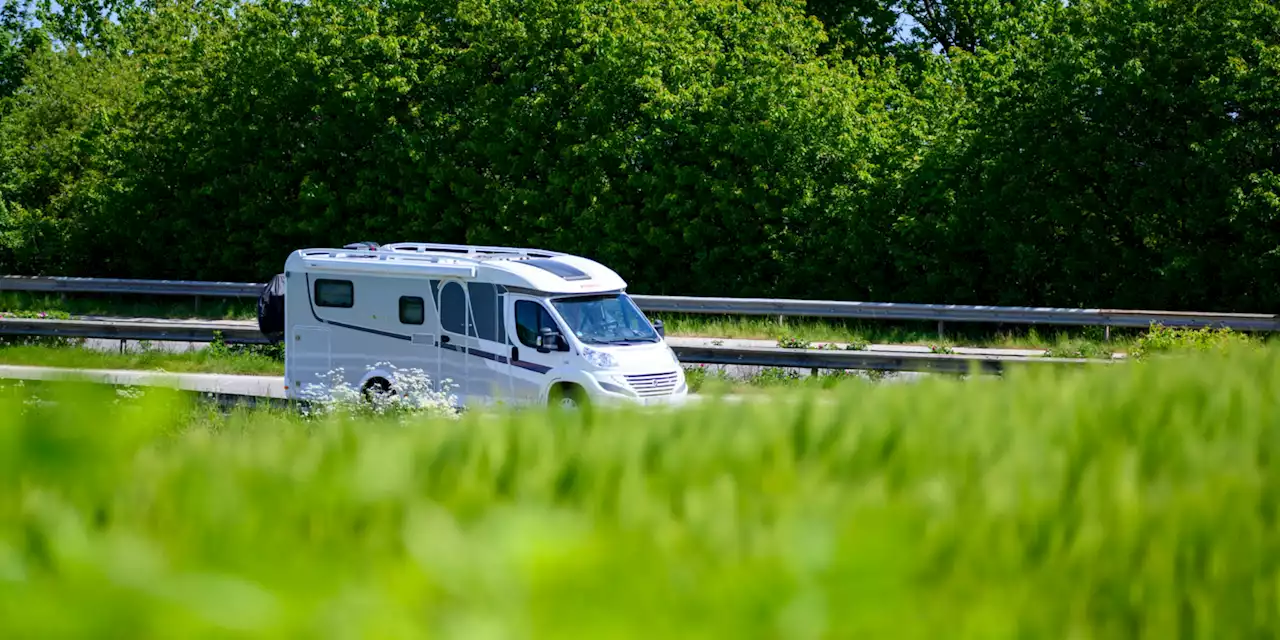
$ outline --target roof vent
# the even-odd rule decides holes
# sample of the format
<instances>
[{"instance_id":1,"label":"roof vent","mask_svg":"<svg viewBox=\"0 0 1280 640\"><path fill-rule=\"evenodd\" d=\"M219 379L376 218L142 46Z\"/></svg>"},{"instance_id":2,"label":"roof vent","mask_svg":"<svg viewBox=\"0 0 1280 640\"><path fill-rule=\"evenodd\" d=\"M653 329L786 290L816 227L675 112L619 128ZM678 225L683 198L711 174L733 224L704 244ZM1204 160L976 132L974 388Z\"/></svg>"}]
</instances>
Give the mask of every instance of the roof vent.
<instances>
[{"instance_id":1,"label":"roof vent","mask_svg":"<svg viewBox=\"0 0 1280 640\"><path fill-rule=\"evenodd\" d=\"M378 243L370 241L363 241L344 245L344 249L372 251L377 251L380 245Z\"/></svg>"},{"instance_id":2,"label":"roof vent","mask_svg":"<svg viewBox=\"0 0 1280 640\"><path fill-rule=\"evenodd\" d=\"M524 263L542 269L560 277L567 281L574 281L587 280L591 279L589 275L568 264L551 259L531 259L522 261Z\"/></svg>"}]
</instances>

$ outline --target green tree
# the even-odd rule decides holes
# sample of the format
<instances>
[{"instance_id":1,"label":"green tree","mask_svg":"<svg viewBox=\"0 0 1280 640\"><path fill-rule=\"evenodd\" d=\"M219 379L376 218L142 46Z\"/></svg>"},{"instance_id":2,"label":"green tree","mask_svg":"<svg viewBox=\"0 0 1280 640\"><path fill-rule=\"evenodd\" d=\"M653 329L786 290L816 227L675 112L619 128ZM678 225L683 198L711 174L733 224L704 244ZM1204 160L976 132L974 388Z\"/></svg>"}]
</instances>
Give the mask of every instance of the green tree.
<instances>
[{"instance_id":1,"label":"green tree","mask_svg":"<svg viewBox=\"0 0 1280 640\"><path fill-rule=\"evenodd\" d=\"M1011 304L1102 304L1164 308L1215 307L1261 310L1280 304L1276 183L1280 91L1280 13L1272 3L1249 0L1140 0L1121 2L1090 0L1075 4L1038 37L1023 36L1019 46L964 58L958 66L976 102L957 124L970 130L961 143L933 156L902 192L914 223L912 238L923 251L895 253L907 287L910 273L927 273L920 295L948 292L951 300Z\"/></svg>"},{"instance_id":2,"label":"green tree","mask_svg":"<svg viewBox=\"0 0 1280 640\"><path fill-rule=\"evenodd\" d=\"M109 215L120 189L119 178L123 147L129 139L124 133L132 119L132 108L139 96L140 80L133 59L86 57L74 49L59 51L46 48L35 50L26 62L28 90L11 97L0 125L0 192L6 195L11 216L20 216L29 236L21 243L9 243L11 251L0 259L8 269L22 272L55 270L77 262L76 253L90 249L95 257L103 252L95 246L103 228L112 224Z\"/></svg>"},{"instance_id":3,"label":"green tree","mask_svg":"<svg viewBox=\"0 0 1280 640\"><path fill-rule=\"evenodd\" d=\"M783 2L558 2L546 0L515 5L503 2L409 2L384 5L320 2L303 5L266 2L237 11L238 28L223 41L213 37L152 62L154 91L142 113L160 114L178 130L148 123L139 147L156 160L136 174L127 229L142 231L144 244L189 245L149 271L218 277L264 277L296 246L347 242L356 237L391 237L541 245L585 253L618 266L636 286L653 291L754 292L794 279L792 260L812 245L810 229L828 222L829 200L874 178L877 154L887 147L885 102L890 80L864 77L819 55L820 25L804 16L801 5ZM211 257L202 240L213 230L227 242Z\"/></svg>"},{"instance_id":4,"label":"green tree","mask_svg":"<svg viewBox=\"0 0 1280 640\"><path fill-rule=\"evenodd\" d=\"M822 22L830 39L847 47L847 51L853 59L888 55L894 48L894 43L901 37L899 24L903 13L896 0L807 0L806 5L808 12Z\"/></svg>"},{"instance_id":5,"label":"green tree","mask_svg":"<svg viewBox=\"0 0 1280 640\"><path fill-rule=\"evenodd\" d=\"M0 65L8 97L0 100L0 192L5 206L1 268L92 275L260 279L277 271L290 249L370 238L534 245L589 255L617 267L638 291L669 293L1026 304L1269 309L1280 303L1278 41L1280 9L1263 0L1079 0L811 0L528 0L253 0L76 0L39 30L12 18Z\"/></svg>"},{"instance_id":6,"label":"green tree","mask_svg":"<svg viewBox=\"0 0 1280 640\"><path fill-rule=\"evenodd\" d=\"M12 95L22 86L26 71L26 57L42 45L41 38L42 32L32 28L32 6L28 3L14 1L4 3L0 8L0 117L3 117L3 100Z\"/></svg>"}]
</instances>

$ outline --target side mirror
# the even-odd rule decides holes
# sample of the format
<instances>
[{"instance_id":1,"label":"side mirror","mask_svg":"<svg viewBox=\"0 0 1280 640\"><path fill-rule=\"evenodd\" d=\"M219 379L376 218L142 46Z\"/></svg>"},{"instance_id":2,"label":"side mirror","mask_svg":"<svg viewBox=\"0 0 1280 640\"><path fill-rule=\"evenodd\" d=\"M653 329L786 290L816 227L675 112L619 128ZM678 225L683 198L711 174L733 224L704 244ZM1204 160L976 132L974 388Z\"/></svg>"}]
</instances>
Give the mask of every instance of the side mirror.
<instances>
[{"instance_id":1,"label":"side mirror","mask_svg":"<svg viewBox=\"0 0 1280 640\"><path fill-rule=\"evenodd\" d=\"M538 351L542 353L548 353L552 351L558 351L567 350L561 342L559 334L553 329L549 327L543 327L540 331L537 339L538 347Z\"/></svg>"},{"instance_id":2,"label":"side mirror","mask_svg":"<svg viewBox=\"0 0 1280 640\"><path fill-rule=\"evenodd\" d=\"M653 322L653 326L656 331L660 337L665 338L665 328L664 324L662 320L658 319Z\"/></svg>"}]
</instances>

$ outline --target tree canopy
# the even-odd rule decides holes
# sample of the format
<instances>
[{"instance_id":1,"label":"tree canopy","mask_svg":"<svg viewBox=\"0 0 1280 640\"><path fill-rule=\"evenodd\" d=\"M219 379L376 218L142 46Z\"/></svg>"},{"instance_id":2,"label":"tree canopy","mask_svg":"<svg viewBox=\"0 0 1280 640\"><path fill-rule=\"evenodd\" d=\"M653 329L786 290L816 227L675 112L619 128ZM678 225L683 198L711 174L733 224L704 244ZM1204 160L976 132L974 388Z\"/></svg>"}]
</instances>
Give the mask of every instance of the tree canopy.
<instances>
[{"instance_id":1,"label":"tree canopy","mask_svg":"<svg viewBox=\"0 0 1280 640\"><path fill-rule=\"evenodd\" d=\"M992 304L1037 304L1275 311L1280 293L1280 8L1265 0L702 0L80 0L51 5L9 2L0 14L0 272L266 280L291 250L370 238L537 246L587 255L616 268L637 292Z\"/></svg>"}]
</instances>

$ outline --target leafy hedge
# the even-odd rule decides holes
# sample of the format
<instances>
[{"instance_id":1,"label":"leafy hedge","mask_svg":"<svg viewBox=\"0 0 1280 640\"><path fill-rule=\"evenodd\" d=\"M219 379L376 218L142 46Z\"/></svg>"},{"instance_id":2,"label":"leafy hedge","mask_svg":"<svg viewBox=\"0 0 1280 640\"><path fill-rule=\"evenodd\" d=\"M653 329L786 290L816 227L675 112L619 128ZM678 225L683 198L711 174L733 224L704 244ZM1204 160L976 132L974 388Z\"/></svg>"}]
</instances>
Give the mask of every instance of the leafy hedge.
<instances>
[{"instance_id":1,"label":"leafy hedge","mask_svg":"<svg viewBox=\"0 0 1280 640\"><path fill-rule=\"evenodd\" d=\"M667 294L779 296L938 302L1266 310L1280 301L1280 10L1265 0L1160 0L998 3L941 2L951 22L931 22L915 3L760 0L556 0L236 1L168 0L140 5L114 1L115 21L94 17L100 3L70 2L64 18L8 38L20 58L25 85L0 105L0 272L261 280L278 271L289 249L370 239L522 244L585 254L616 267L638 292ZM925 26L912 38L886 39L884 12L913 12Z\"/></svg>"}]
</instances>

